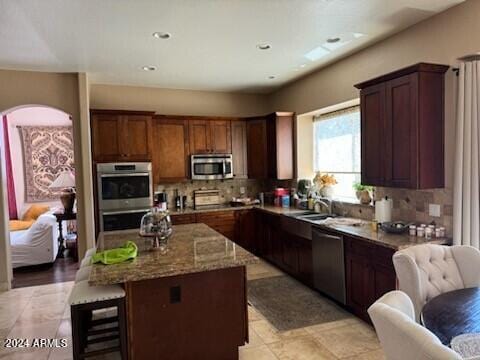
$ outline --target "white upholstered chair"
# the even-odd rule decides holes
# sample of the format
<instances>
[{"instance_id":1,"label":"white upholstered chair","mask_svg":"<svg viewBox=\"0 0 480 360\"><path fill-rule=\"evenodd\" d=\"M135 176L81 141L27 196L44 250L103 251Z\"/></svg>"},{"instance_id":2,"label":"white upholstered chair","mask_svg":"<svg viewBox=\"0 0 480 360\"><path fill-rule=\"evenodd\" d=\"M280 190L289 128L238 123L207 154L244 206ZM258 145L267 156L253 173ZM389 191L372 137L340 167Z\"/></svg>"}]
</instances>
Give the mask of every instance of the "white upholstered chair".
<instances>
[{"instance_id":1,"label":"white upholstered chair","mask_svg":"<svg viewBox=\"0 0 480 360\"><path fill-rule=\"evenodd\" d=\"M459 360L463 358L451 349L443 345L439 339L427 329L415 322L413 304L409 297L401 291L391 291L383 296L370 306L368 312L373 323L387 360Z\"/></svg>"},{"instance_id":2,"label":"white upholstered chair","mask_svg":"<svg viewBox=\"0 0 480 360\"><path fill-rule=\"evenodd\" d=\"M399 289L403 291L409 296L413 303L415 311L415 318L418 323L422 307L431 299L443 293L463 288L475 287L480 285L480 251L475 248L468 246L447 246L431 244L425 244L404 249L396 252L393 256L393 262L399 283Z\"/></svg>"}]
</instances>

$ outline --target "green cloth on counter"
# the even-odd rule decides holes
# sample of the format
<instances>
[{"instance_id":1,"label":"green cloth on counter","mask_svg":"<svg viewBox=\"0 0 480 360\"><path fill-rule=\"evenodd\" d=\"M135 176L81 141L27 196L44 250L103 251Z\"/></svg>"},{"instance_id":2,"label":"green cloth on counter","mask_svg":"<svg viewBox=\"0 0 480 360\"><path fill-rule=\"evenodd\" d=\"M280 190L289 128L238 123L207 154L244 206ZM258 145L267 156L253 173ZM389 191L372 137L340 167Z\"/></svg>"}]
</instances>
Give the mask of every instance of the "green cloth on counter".
<instances>
[{"instance_id":1,"label":"green cloth on counter","mask_svg":"<svg viewBox=\"0 0 480 360\"><path fill-rule=\"evenodd\" d=\"M92 263L102 263L108 265L120 263L137 257L138 248L136 244L132 241L127 241L123 247L111 249L99 252L98 252L92 256Z\"/></svg>"}]
</instances>

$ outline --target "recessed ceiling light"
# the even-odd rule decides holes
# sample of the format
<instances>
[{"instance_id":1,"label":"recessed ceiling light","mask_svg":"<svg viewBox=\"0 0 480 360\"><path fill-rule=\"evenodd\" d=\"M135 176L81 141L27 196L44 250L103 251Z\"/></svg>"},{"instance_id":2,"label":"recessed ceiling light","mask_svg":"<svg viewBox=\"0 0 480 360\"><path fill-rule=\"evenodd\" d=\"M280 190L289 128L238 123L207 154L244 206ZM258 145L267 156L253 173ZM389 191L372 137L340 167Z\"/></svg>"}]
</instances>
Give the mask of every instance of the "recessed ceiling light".
<instances>
[{"instance_id":1,"label":"recessed ceiling light","mask_svg":"<svg viewBox=\"0 0 480 360\"><path fill-rule=\"evenodd\" d=\"M267 77L269 78L268 79L272 80L276 78L276 76L272 75L271 75Z\"/></svg>"},{"instance_id":2,"label":"recessed ceiling light","mask_svg":"<svg viewBox=\"0 0 480 360\"><path fill-rule=\"evenodd\" d=\"M306 64L301 64L300 67L302 68L306 67Z\"/></svg>"},{"instance_id":3,"label":"recessed ceiling light","mask_svg":"<svg viewBox=\"0 0 480 360\"><path fill-rule=\"evenodd\" d=\"M156 67L154 66L144 66L143 65L142 70L147 71L155 71L156 69Z\"/></svg>"},{"instance_id":4,"label":"recessed ceiling light","mask_svg":"<svg viewBox=\"0 0 480 360\"><path fill-rule=\"evenodd\" d=\"M267 43L262 43L264 44L259 44L258 43L257 48L261 50L266 50L271 49L271 45Z\"/></svg>"},{"instance_id":5,"label":"recessed ceiling light","mask_svg":"<svg viewBox=\"0 0 480 360\"><path fill-rule=\"evenodd\" d=\"M158 39L167 39L171 38L171 34L167 32L155 32L151 35L154 37Z\"/></svg>"},{"instance_id":6,"label":"recessed ceiling light","mask_svg":"<svg viewBox=\"0 0 480 360\"><path fill-rule=\"evenodd\" d=\"M336 43L340 41L341 39L339 37L335 37L333 38L329 38L325 41L328 43Z\"/></svg>"}]
</instances>

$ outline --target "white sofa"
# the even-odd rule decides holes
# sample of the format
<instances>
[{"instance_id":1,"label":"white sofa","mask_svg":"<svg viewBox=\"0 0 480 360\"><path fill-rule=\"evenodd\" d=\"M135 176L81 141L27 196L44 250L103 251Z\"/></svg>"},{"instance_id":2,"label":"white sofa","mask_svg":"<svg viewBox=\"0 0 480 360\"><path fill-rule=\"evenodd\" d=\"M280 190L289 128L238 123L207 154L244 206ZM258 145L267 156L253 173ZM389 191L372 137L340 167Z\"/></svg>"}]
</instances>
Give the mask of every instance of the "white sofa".
<instances>
[{"instance_id":1,"label":"white sofa","mask_svg":"<svg viewBox=\"0 0 480 360\"><path fill-rule=\"evenodd\" d=\"M387 360L459 360L463 358L451 349L443 345L439 339L432 332L415 322L414 315L414 308L412 302L408 296L401 291L391 291L372 304L368 310L381 344Z\"/></svg>"},{"instance_id":2,"label":"white sofa","mask_svg":"<svg viewBox=\"0 0 480 360\"><path fill-rule=\"evenodd\" d=\"M41 215L28 230L16 231L10 232L11 256L12 267L17 268L26 266L43 264L48 263L53 263L57 257L58 249L58 238L59 234L58 227L55 216L50 212Z\"/></svg>"},{"instance_id":3,"label":"white sofa","mask_svg":"<svg viewBox=\"0 0 480 360\"><path fill-rule=\"evenodd\" d=\"M459 289L480 286L480 251L475 248L468 246L447 246L432 244L425 244L412 247L396 252L393 257L393 261L399 284L399 289L405 292L410 298L414 305L416 322L418 322L422 308L429 300L443 293Z\"/></svg>"}]
</instances>

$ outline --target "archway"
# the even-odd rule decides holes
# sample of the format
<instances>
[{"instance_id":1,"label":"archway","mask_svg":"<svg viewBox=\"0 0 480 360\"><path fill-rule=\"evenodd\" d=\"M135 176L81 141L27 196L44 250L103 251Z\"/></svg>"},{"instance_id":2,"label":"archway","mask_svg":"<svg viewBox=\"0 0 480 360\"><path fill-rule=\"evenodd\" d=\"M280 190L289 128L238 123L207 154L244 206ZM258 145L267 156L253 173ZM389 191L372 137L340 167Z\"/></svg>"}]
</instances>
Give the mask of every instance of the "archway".
<instances>
[{"instance_id":1,"label":"archway","mask_svg":"<svg viewBox=\"0 0 480 360\"><path fill-rule=\"evenodd\" d=\"M0 172L2 184L2 190L0 196L0 213L4 215L0 220L0 263L3 268L0 272L0 289L9 289L12 281L12 267L22 267L31 264L35 265L47 261L49 255L54 261L58 250L55 246L55 237L58 233L55 217L51 214L48 225L52 227L49 243L45 243L53 249L51 254L35 254L35 250L30 254L21 248L22 243L30 240L28 229L10 233L8 219L21 219L32 203L41 203L51 208L60 205L58 194L48 193L48 187L60 173L68 170L69 166L73 167L73 127L71 115L60 109L44 105L31 104L18 106L11 108L0 113L2 122L1 127L0 153ZM14 187L8 186L13 182L6 179L9 174L13 180ZM37 170L43 167L43 173L39 172L33 173L32 168ZM42 134L47 136L40 141L31 141L40 138ZM46 138L51 139L50 143L45 142ZM40 238L36 236L35 241L40 242ZM25 146L32 144L27 151ZM33 164L36 159L41 162ZM29 232L37 234L37 230ZM14 200L12 212L12 197Z\"/></svg>"}]
</instances>

